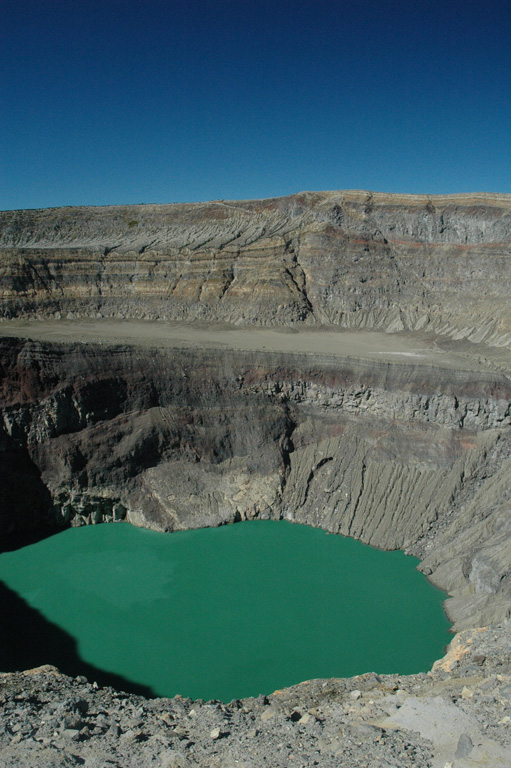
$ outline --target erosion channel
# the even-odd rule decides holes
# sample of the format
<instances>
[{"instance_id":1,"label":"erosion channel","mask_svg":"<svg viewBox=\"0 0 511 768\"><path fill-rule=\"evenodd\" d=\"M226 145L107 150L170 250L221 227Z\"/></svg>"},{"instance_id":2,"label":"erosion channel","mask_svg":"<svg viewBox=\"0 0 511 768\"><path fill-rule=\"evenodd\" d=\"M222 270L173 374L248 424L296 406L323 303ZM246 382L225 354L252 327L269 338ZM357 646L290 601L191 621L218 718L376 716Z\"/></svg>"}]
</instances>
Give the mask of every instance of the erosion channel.
<instances>
[{"instance_id":1,"label":"erosion channel","mask_svg":"<svg viewBox=\"0 0 511 768\"><path fill-rule=\"evenodd\" d=\"M511 201L504 195L425 197L346 193L305 193L275 200L187 205L7 212L0 215L2 253L0 307L1 425L1 528L6 544L14 536L85 524L123 520L162 532L208 527L244 520L290 520L342 534L381 549L402 549L420 559L420 569L449 596L445 608L457 634L447 655L427 675L367 674L353 678L314 680L269 695L225 704L183 699L150 699L93 686L94 679L68 678L52 667L0 676L3 711L0 755L5 765L104 765L106 757L119 766L341 765L510 766L510 626L511 314L509 310ZM233 588L244 589L233 572Z\"/></svg>"}]
</instances>

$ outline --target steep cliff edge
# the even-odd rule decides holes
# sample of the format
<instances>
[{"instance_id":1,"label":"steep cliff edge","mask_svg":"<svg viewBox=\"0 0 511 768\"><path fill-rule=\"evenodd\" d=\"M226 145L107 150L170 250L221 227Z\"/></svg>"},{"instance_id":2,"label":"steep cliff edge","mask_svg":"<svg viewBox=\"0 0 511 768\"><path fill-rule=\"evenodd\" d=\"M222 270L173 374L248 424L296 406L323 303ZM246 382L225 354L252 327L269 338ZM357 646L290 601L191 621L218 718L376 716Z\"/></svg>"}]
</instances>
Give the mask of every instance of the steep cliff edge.
<instances>
[{"instance_id":1,"label":"steep cliff edge","mask_svg":"<svg viewBox=\"0 0 511 768\"><path fill-rule=\"evenodd\" d=\"M509 614L511 546L506 530L507 470L511 455L511 383L505 373L455 369L407 362L371 361L334 355L324 356L227 349L153 349L139 345L55 343L1 338L2 387L0 440L4 454L3 483L9 503L1 509L0 522L3 532L32 529L38 524L79 524L126 518L136 524L163 530L202 527L258 517L295 520L354 537L380 548L403 548L426 557L425 565L434 580L453 595L448 609L460 628L504 618ZM27 486L33 503L27 515Z\"/></svg>"},{"instance_id":2,"label":"steep cliff edge","mask_svg":"<svg viewBox=\"0 0 511 768\"><path fill-rule=\"evenodd\" d=\"M0 213L0 329L9 335L13 320L32 319L26 329L12 329L21 337L36 334L42 318L60 319L49 338L81 341L78 318L97 318L95 343L67 344L9 339L2 340L2 442L5 500L1 521L3 530L34 528L42 514L59 523L123 518L164 530L220 523L257 516L284 517L325 527L381 547L404 547L419 554L432 578L456 596L448 608L460 627L508 616L510 554L507 531L507 488L509 409L511 321L507 298L510 290L511 195L406 196L351 192L301 193L280 199L189 204L17 211ZM318 328L381 329L399 336L401 346L390 350L384 336L353 336L348 347L339 334L308 336L303 350L292 335L276 343L259 335L247 345L226 342L218 324L302 328ZM151 323L124 345L116 345L108 322L124 317L196 322L180 341ZM32 507L16 488L31 488ZM151 333L160 349L151 349Z\"/></svg>"},{"instance_id":3,"label":"steep cliff edge","mask_svg":"<svg viewBox=\"0 0 511 768\"><path fill-rule=\"evenodd\" d=\"M220 321L244 325L332 324L347 328L372 328L390 331L427 329L443 335L501 346L511 345L511 328L507 300L511 287L508 259L511 222L511 195L406 196L359 192L324 192L257 201L91 208L67 208L0 213L0 314L4 317L104 317Z\"/></svg>"}]
</instances>

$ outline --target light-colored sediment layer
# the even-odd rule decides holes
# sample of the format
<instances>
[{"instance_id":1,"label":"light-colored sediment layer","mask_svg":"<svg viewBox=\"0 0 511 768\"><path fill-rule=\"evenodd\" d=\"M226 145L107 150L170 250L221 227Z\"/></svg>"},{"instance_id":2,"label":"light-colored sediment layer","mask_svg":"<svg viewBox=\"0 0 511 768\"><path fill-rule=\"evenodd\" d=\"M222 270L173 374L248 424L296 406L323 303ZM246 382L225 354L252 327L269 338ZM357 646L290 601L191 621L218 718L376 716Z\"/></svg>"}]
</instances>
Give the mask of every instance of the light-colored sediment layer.
<instances>
[{"instance_id":1,"label":"light-colored sediment layer","mask_svg":"<svg viewBox=\"0 0 511 768\"><path fill-rule=\"evenodd\" d=\"M509 195L397 196L359 192L323 192L265 200L162 206L127 206L96 208L68 208L0 213L0 314L5 317L108 317L223 322L240 325L280 326L327 324L354 329L429 331L457 340L466 339L499 347L511 346L511 326L508 310L510 285L511 199Z\"/></svg>"},{"instance_id":2,"label":"light-colored sediment layer","mask_svg":"<svg viewBox=\"0 0 511 768\"><path fill-rule=\"evenodd\" d=\"M481 371L490 370L494 367L511 369L511 352L503 349L493 353L494 365L486 350L478 345L459 343L447 345L443 339L432 334L403 332L390 334L376 331L351 331L334 326L295 329L283 328L238 327L225 324L188 323L153 321L101 319L54 320L0 320L0 335L44 341L94 343L99 345L134 344L147 348L156 347L186 349L221 349L288 353L372 361L377 362L407 363L453 369Z\"/></svg>"}]
</instances>

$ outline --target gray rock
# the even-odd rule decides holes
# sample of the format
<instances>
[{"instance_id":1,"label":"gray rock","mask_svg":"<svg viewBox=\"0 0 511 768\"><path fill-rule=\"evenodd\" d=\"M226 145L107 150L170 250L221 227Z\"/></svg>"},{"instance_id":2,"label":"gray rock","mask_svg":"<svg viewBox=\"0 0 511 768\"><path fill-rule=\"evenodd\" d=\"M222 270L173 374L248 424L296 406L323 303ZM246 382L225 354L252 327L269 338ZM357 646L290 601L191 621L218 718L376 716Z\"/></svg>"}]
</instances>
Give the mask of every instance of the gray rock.
<instances>
[{"instance_id":1,"label":"gray rock","mask_svg":"<svg viewBox=\"0 0 511 768\"><path fill-rule=\"evenodd\" d=\"M225 705L127 696L50 669L1 675L0 763L7 768L71 766L135 768L226 768L230 766L354 766L424 768L463 761L509 768L511 730L502 709L510 695L511 523L509 517L511 462L511 343L509 247L511 240L511 201L504 195L433 197L346 193L310 193L266 201L0 213L2 296L0 303L0 438L2 494L10 503L0 507L0 533L124 520L161 531L258 518L286 518L354 537L383 549L403 548L422 559L421 570L451 595L446 608L458 634L445 659L426 676L364 675L350 681L309 681L271 696ZM112 324L113 317L205 322L209 327L141 325ZM295 334L249 333L253 324L303 331ZM227 340L219 323L236 323ZM68 340L54 342L64 324ZM31 317L29 340L24 320Z\"/></svg>"},{"instance_id":2,"label":"gray rock","mask_svg":"<svg viewBox=\"0 0 511 768\"><path fill-rule=\"evenodd\" d=\"M65 728L62 732L62 737L66 739L74 741L78 741L80 737L80 732L78 729L70 728Z\"/></svg>"},{"instance_id":3,"label":"gray rock","mask_svg":"<svg viewBox=\"0 0 511 768\"><path fill-rule=\"evenodd\" d=\"M455 759L461 759L469 756L472 751L473 747L473 743L469 735L465 733L460 735L455 755Z\"/></svg>"}]
</instances>

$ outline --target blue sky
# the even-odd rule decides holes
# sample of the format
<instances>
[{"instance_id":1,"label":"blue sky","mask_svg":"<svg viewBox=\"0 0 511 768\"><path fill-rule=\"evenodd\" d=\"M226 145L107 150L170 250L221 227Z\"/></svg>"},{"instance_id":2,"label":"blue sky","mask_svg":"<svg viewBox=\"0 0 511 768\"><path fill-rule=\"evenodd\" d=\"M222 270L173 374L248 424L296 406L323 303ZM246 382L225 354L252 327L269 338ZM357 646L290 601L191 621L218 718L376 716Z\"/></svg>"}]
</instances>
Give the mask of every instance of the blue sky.
<instances>
[{"instance_id":1,"label":"blue sky","mask_svg":"<svg viewBox=\"0 0 511 768\"><path fill-rule=\"evenodd\" d=\"M350 189L431 194L478 191L511 192L511 1L503 0L233 0L0 0L0 209L256 198L283 195L305 190Z\"/></svg>"}]
</instances>

